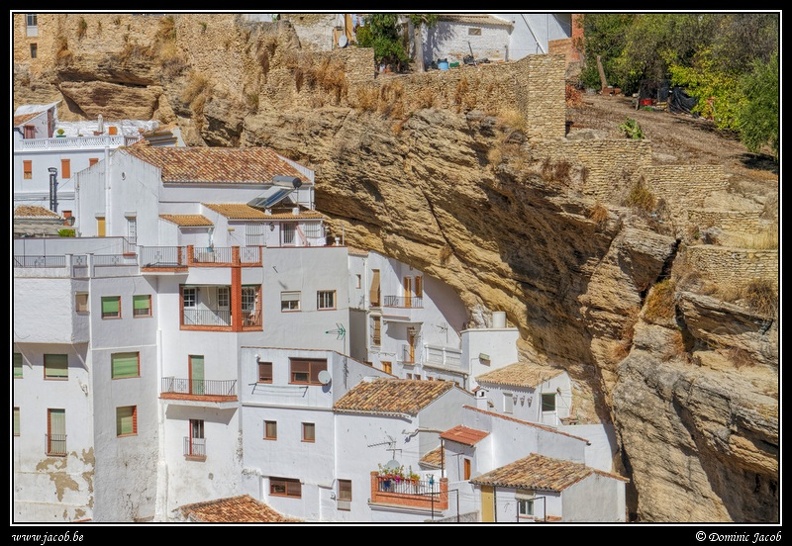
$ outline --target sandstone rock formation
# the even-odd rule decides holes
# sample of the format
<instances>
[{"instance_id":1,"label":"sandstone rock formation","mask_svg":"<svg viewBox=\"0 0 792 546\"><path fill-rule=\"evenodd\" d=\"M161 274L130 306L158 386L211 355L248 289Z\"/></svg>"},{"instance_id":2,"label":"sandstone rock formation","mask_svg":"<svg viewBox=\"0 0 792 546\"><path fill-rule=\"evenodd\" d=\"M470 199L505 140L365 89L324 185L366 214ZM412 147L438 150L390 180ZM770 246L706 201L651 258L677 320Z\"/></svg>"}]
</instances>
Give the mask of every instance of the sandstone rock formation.
<instances>
[{"instance_id":1,"label":"sandstone rock formation","mask_svg":"<svg viewBox=\"0 0 792 546\"><path fill-rule=\"evenodd\" d=\"M375 250L403 261L453 286L470 310L471 322L488 320L488 311L503 310L520 331L523 358L566 368L576 386L575 411L580 422L614 423L619 441L617 469L630 478L629 508L633 519L658 522L709 521L773 522L779 520L778 337L776 315L740 303L729 303L696 279L685 251L692 241L676 221L661 211L648 215L618 202L602 202L585 191L587 167L549 159L525 114L515 117L484 74L471 72L452 84L395 77L375 80L360 56L302 51L295 30L285 23L251 23L230 14L187 14L164 18L105 15L52 15L39 33L52 32L50 49L40 48L38 63L15 51L14 105L65 99L64 116L152 118L179 123L189 144L216 146L266 146L316 169L317 207L331 218L331 230L348 244ZM499 85L511 88L517 104L530 103L507 77ZM563 126L551 138L550 146L562 146ZM87 19L87 33L79 39L78 17ZM552 80L545 100L560 101ZM585 141L598 140L597 132L587 131ZM627 186L628 176L611 184Z\"/></svg>"}]
</instances>

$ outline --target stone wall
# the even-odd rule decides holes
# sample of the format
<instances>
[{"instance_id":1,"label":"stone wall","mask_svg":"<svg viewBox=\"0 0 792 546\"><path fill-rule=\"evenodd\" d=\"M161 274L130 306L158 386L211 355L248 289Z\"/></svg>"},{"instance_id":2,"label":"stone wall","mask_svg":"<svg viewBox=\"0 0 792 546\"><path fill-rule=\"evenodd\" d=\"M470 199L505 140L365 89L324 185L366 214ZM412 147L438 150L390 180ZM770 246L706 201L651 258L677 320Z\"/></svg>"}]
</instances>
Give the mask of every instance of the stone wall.
<instances>
[{"instance_id":1,"label":"stone wall","mask_svg":"<svg viewBox=\"0 0 792 546\"><path fill-rule=\"evenodd\" d=\"M687 209L702 207L706 198L714 192L727 189L729 184L727 174L722 165L663 165L641 167L640 174L644 179L647 188L657 199L662 199L668 204L671 215L687 221Z\"/></svg>"},{"instance_id":2,"label":"stone wall","mask_svg":"<svg viewBox=\"0 0 792 546\"><path fill-rule=\"evenodd\" d=\"M687 262L706 277L722 286L742 287L755 280L767 280L773 283L774 287L778 291L779 255L777 250L761 250L745 249L708 245L695 245L687 248Z\"/></svg>"},{"instance_id":3,"label":"stone wall","mask_svg":"<svg viewBox=\"0 0 792 546\"><path fill-rule=\"evenodd\" d=\"M633 182L634 175L651 164L652 160L651 142L647 140L613 139L593 139L574 141L567 140L537 143L532 147L537 158L549 158L553 162L565 161L585 167L587 173L580 190L585 195L606 203L621 205Z\"/></svg>"},{"instance_id":4,"label":"stone wall","mask_svg":"<svg viewBox=\"0 0 792 546\"><path fill-rule=\"evenodd\" d=\"M761 211L738 211L707 209L691 209L687 211L688 217L688 224L692 226L698 226L699 228L716 227L728 232L747 234L759 234L769 229L775 227L760 217Z\"/></svg>"}]
</instances>

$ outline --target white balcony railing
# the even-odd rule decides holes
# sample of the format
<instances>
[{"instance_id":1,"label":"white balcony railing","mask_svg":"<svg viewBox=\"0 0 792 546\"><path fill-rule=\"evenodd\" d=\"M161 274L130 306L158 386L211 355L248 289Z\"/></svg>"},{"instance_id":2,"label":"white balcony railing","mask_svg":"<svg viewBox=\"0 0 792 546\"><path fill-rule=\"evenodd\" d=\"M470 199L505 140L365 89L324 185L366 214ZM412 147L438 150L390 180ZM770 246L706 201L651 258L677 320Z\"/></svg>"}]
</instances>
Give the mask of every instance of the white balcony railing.
<instances>
[{"instance_id":1,"label":"white balcony railing","mask_svg":"<svg viewBox=\"0 0 792 546\"><path fill-rule=\"evenodd\" d=\"M123 135L91 135L93 136L73 137L45 138L24 139L15 141L14 144L15 151L33 151L53 149L89 149L109 147L110 148L116 148L122 146L126 146L138 141L140 137L134 136L130 137Z\"/></svg>"}]
</instances>

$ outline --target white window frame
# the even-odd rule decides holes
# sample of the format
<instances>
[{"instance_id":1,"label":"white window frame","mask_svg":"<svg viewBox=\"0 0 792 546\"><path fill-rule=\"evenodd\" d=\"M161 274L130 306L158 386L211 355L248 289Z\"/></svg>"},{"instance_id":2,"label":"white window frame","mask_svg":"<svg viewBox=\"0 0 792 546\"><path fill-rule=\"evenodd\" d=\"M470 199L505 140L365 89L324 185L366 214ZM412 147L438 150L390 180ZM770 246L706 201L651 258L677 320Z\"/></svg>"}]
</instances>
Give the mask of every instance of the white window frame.
<instances>
[{"instance_id":1,"label":"white window frame","mask_svg":"<svg viewBox=\"0 0 792 546\"><path fill-rule=\"evenodd\" d=\"M318 290L317 293L317 310L336 310L336 290ZM331 298L329 302L327 301L328 297Z\"/></svg>"},{"instance_id":2,"label":"white window frame","mask_svg":"<svg viewBox=\"0 0 792 546\"><path fill-rule=\"evenodd\" d=\"M281 294L281 312L297 312L301 310L301 291L283 291Z\"/></svg>"}]
</instances>

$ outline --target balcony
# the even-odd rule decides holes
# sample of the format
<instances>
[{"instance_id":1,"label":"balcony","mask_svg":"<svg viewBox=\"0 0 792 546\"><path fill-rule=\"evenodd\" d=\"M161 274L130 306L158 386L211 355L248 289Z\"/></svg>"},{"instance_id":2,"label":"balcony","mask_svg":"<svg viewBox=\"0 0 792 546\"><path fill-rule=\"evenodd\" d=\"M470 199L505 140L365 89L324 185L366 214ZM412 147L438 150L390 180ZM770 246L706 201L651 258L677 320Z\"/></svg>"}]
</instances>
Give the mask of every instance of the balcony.
<instances>
[{"instance_id":1,"label":"balcony","mask_svg":"<svg viewBox=\"0 0 792 546\"><path fill-rule=\"evenodd\" d=\"M423 308L422 297L414 296L403 296L385 295L383 301L383 306L393 308L403 308L407 309L412 308Z\"/></svg>"},{"instance_id":2,"label":"balcony","mask_svg":"<svg viewBox=\"0 0 792 546\"><path fill-rule=\"evenodd\" d=\"M458 372L467 371L462 369L461 350L446 347L426 345L424 349L423 365L430 366L439 369L454 372Z\"/></svg>"},{"instance_id":3,"label":"balcony","mask_svg":"<svg viewBox=\"0 0 792 546\"><path fill-rule=\"evenodd\" d=\"M381 475L374 470L371 474L371 504L377 504L401 506L429 510L443 511L448 509L448 478L442 478L437 482L431 482L427 480L411 480L403 479L398 481Z\"/></svg>"},{"instance_id":4,"label":"balcony","mask_svg":"<svg viewBox=\"0 0 792 546\"><path fill-rule=\"evenodd\" d=\"M200 405L207 402L217 404L231 402L235 403L238 399L236 391L236 380L194 380L171 377L164 377L161 381L161 399L188 402L195 402L199 403L187 405Z\"/></svg>"},{"instance_id":5,"label":"balcony","mask_svg":"<svg viewBox=\"0 0 792 546\"><path fill-rule=\"evenodd\" d=\"M199 438L183 437L183 454L187 460L204 461L206 460L206 438Z\"/></svg>"},{"instance_id":6,"label":"balcony","mask_svg":"<svg viewBox=\"0 0 792 546\"><path fill-rule=\"evenodd\" d=\"M187 327L192 326L231 326L231 313L229 309L192 308L183 308L183 320L182 324Z\"/></svg>"},{"instance_id":7,"label":"balcony","mask_svg":"<svg viewBox=\"0 0 792 546\"><path fill-rule=\"evenodd\" d=\"M45 435L46 453L49 456L67 456L66 440L67 436L64 434L51 434Z\"/></svg>"},{"instance_id":8,"label":"balcony","mask_svg":"<svg viewBox=\"0 0 792 546\"><path fill-rule=\"evenodd\" d=\"M114 149L123 146L128 146L140 140L139 136L130 137L123 135L92 135L94 136L40 138L24 139L14 142L14 151L19 152L28 151L49 151L64 150L68 149L72 150L89 149L98 150L108 147Z\"/></svg>"}]
</instances>

